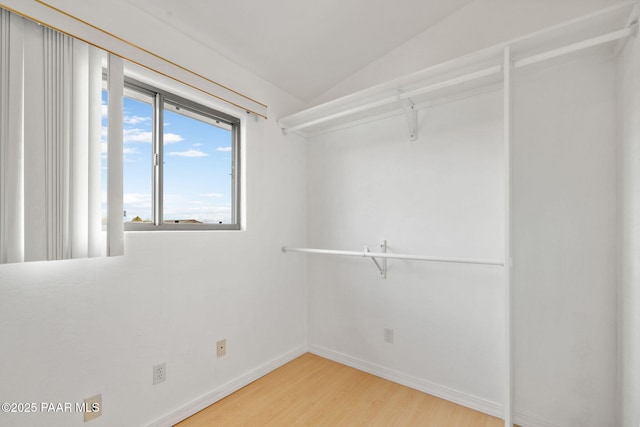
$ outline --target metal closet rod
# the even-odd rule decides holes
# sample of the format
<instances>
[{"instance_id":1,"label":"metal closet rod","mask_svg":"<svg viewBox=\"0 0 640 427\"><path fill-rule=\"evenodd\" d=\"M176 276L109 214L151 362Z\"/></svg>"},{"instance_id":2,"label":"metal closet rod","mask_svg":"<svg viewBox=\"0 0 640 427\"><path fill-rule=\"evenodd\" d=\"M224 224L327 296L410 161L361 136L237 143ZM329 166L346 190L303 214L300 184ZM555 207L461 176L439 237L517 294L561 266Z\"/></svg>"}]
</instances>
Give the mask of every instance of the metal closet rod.
<instances>
[{"instance_id":1,"label":"metal closet rod","mask_svg":"<svg viewBox=\"0 0 640 427\"><path fill-rule=\"evenodd\" d=\"M490 67L461 76L433 84L428 86L391 96L335 113L331 114L304 123L284 128L290 131L299 130L333 120L386 105L394 104L411 97L427 93L454 86L481 78L500 73L502 69L501 65L495 65Z\"/></svg>"},{"instance_id":2,"label":"metal closet rod","mask_svg":"<svg viewBox=\"0 0 640 427\"><path fill-rule=\"evenodd\" d=\"M462 258L425 256L421 255L401 254L376 252L362 251L349 251L306 248L290 248L283 245L282 252L296 252L332 255L355 256L373 258L402 259L422 261L442 262L453 263L474 264L487 265L504 266L504 261L500 260L488 259Z\"/></svg>"}]
</instances>

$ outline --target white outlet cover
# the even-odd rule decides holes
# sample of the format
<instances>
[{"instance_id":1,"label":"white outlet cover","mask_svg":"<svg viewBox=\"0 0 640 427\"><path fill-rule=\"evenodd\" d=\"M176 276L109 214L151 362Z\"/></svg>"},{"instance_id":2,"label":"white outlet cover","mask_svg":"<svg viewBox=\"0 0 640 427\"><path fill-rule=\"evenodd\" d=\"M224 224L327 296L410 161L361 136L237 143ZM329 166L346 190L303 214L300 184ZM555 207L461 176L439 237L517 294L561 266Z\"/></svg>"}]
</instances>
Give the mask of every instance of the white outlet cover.
<instances>
[{"instance_id":1,"label":"white outlet cover","mask_svg":"<svg viewBox=\"0 0 640 427\"><path fill-rule=\"evenodd\" d=\"M384 331L384 341L388 343L393 343L394 339L394 330L390 328L385 328Z\"/></svg>"},{"instance_id":2,"label":"white outlet cover","mask_svg":"<svg viewBox=\"0 0 640 427\"><path fill-rule=\"evenodd\" d=\"M153 366L153 385L155 385L165 381L166 379L166 363L164 363L157 365Z\"/></svg>"},{"instance_id":3,"label":"white outlet cover","mask_svg":"<svg viewBox=\"0 0 640 427\"><path fill-rule=\"evenodd\" d=\"M218 358L226 355L226 339L222 339L224 340L217 341L217 356Z\"/></svg>"}]
</instances>

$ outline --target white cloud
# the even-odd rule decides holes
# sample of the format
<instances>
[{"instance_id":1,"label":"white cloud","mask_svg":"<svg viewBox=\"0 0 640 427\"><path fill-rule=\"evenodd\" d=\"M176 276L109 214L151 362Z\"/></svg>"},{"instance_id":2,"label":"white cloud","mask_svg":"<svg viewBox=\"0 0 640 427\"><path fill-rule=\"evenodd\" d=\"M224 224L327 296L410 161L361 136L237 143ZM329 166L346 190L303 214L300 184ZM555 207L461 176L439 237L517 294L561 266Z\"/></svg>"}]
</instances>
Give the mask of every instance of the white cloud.
<instances>
[{"instance_id":1,"label":"white cloud","mask_svg":"<svg viewBox=\"0 0 640 427\"><path fill-rule=\"evenodd\" d=\"M124 143L139 142L147 143L151 143L153 135L151 131L147 131L137 128L132 128L130 129L125 129L123 136ZM170 144L178 142L185 140L183 137L177 134L165 133L163 140L165 144Z\"/></svg>"},{"instance_id":2,"label":"white cloud","mask_svg":"<svg viewBox=\"0 0 640 427\"><path fill-rule=\"evenodd\" d=\"M124 162L131 163L137 162L143 159L141 156L138 156L142 153L135 147L124 147L123 150L124 158Z\"/></svg>"},{"instance_id":3,"label":"white cloud","mask_svg":"<svg viewBox=\"0 0 640 427\"><path fill-rule=\"evenodd\" d=\"M146 216L150 216L152 208L152 198L150 193L123 193L123 206L125 211L127 211L127 219L130 220L137 215ZM142 218L145 219L150 219L148 218Z\"/></svg>"},{"instance_id":4,"label":"white cloud","mask_svg":"<svg viewBox=\"0 0 640 427\"><path fill-rule=\"evenodd\" d=\"M124 143L137 142L152 143L152 131L145 131L141 129L135 128L131 129L125 129L123 135L123 139Z\"/></svg>"},{"instance_id":5,"label":"white cloud","mask_svg":"<svg viewBox=\"0 0 640 427\"><path fill-rule=\"evenodd\" d=\"M227 223L231 221L231 208L229 205L209 206L192 206L188 207L183 204L178 208L173 208L169 206L165 206L164 215L165 219L196 219L205 223L216 223L220 222Z\"/></svg>"},{"instance_id":6,"label":"white cloud","mask_svg":"<svg viewBox=\"0 0 640 427\"><path fill-rule=\"evenodd\" d=\"M204 194L200 194L198 195L202 197L215 198L223 198L224 196L224 194L220 193L206 193Z\"/></svg>"},{"instance_id":7,"label":"white cloud","mask_svg":"<svg viewBox=\"0 0 640 427\"><path fill-rule=\"evenodd\" d=\"M170 156L189 157L205 157L209 155L207 154L197 150L187 150L189 151L177 152L172 152L166 153Z\"/></svg>"},{"instance_id":8,"label":"white cloud","mask_svg":"<svg viewBox=\"0 0 640 427\"><path fill-rule=\"evenodd\" d=\"M135 205L151 203L151 194L147 193L123 193L123 204L131 204Z\"/></svg>"},{"instance_id":9,"label":"white cloud","mask_svg":"<svg viewBox=\"0 0 640 427\"><path fill-rule=\"evenodd\" d=\"M204 145L201 143L195 143L191 146L195 147L199 147Z\"/></svg>"},{"instance_id":10,"label":"white cloud","mask_svg":"<svg viewBox=\"0 0 640 427\"><path fill-rule=\"evenodd\" d=\"M185 139L183 137L177 134L170 133L166 133L164 134L164 138L163 140L165 144L169 144L182 141Z\"/></svg>"},{"instance_id":11,"label":"white cloud","mask_svg":"<svg viewBox=\"0 0 640 427\"><path fill-rule=\"evenodd\" d=\"M215 150L217 151L224 152L230 152L232 149L232 147L219 147Z\"/></svg>"},{"instance_id":12,"label":"white cloud","mask_svg":"<svg viewBox=\"0 0 640 427\"><path fill-rule=\"evenodd\" d=\"M123 119L124 123L133 125L141 123L146 123L151 121L151 117L130 116L125 116Z\"/></svg>"}]
</instances>

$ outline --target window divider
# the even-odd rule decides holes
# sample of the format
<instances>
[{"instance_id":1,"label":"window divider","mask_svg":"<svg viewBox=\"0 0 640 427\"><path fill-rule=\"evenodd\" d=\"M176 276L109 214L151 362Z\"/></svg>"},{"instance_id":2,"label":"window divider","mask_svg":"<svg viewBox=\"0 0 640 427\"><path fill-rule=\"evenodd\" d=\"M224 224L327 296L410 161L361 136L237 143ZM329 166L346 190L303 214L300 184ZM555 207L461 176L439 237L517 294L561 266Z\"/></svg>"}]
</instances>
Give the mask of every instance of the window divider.
<instances>
[{"instance_id":1,"label":"window divider","mask_svg":"<svg viewBox=\"0 0 640 427\"><path fill-rule=\"evenodd\" d=\"M154 99L153 132L153 198L154 226L162 225L163 221L163 168L160 166L164 163L163 148L163 135L164 133L162 128L163 124L164 96L160 93L156 93Z\"/></svg>"}]
</instances>

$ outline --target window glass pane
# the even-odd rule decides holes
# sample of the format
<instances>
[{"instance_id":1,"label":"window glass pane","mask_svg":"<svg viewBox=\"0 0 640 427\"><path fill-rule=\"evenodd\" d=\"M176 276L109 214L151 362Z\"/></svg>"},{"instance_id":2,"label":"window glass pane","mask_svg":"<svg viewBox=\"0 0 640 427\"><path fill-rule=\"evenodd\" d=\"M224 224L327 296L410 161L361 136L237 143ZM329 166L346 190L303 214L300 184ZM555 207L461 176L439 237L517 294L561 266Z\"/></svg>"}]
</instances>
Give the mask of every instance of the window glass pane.
<instances>
[{"instance_id":1,"label":"window glass pane","mask_svg":"<svg viewBox=\"0 0 640 427\"><path fill-rule=\"evenodd\" d=\"M102 103L101 126L101 184L102 188L101 201L101 209L102 227L103 231L107 229L108 208L107 204L108 196L108 154L107 150L108 146L107 140L108 130L108 92L106 89L106 82L102 82L105 87L102 91Z\"/></svg>"},{"instance_id":2,"label":"window glass pane","mask_svg":"<svg viewBox=\"0 0 640 427\"><path fill-rule=\"evenodd\" d=\"M228 224L232 223L232 207L233 189L232 185L233 149L233 133L229 125L170 104L166 102L164 113L164 164L163 209L164 223L180 224L185 223Z\"/></svg>"},{"instance_id":3,"label":"window glass pane","mask_svg":"<svg viewBox=\"0 0 640 427\"><path fill-rule=\"evenodd\" d=\"M153 181L152 154L153 105L151 97L130 91L126 91L124 99L123 136L123 182L125 222L153 222L152 205L152 185Z\"/></svg>"}]
</instances>

